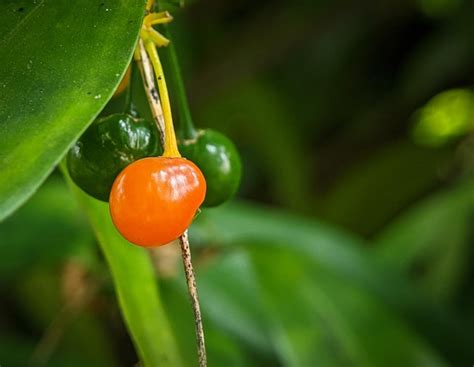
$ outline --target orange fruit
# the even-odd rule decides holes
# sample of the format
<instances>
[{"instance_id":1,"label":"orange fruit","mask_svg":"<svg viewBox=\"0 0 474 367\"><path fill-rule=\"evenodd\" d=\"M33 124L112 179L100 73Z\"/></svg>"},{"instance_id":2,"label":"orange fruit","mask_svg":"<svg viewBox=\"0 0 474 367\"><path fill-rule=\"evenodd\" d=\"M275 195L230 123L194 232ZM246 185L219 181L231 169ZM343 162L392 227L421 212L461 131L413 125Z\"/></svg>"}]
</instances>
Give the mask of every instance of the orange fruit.
<instances>
[{"instance_id":1,"label":"orange fruit","mask_svg":"<svg viewBox=\"0 0 474 367\"><path fill-rule=\"evenodd\" d=\"M129 165L117 176L112 187L109 200L111 216L114 224L123 237L134 244L145 247L152 247L164 245L176 239L183 234L190 225L197 211L204 200L206 192L206 183L203 175L198 167L190 161L183 158L151 157L138 160Z\"/></svg>"}]
</instances>

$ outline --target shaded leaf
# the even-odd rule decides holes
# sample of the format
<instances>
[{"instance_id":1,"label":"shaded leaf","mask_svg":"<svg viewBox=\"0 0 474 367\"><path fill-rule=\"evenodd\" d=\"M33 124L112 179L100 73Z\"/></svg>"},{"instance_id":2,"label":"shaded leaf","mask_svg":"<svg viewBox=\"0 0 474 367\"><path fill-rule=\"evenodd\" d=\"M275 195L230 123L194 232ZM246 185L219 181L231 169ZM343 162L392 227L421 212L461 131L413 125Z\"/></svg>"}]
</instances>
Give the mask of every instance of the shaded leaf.
<instances>
[{"instance_id":1,"label":"shaded leaf","mask_svg":"<svg viewBox=\"0 0 474 367\"><path fill-rule=\"evenodd\" d=\"M78 205L75 201L62 180L57 178L52 178L38 191L28 203L0 224L0 268L1 281L6 281L20 270L42 262L51 263L60 261L71 255L84 255L92 249L93 236L84 217L80 213Z\"/></svg>"},{"instance_id":2,"label":"shaded leaf","mask_svg":"<svg viewBox=\"0 0 474 367\"><path fill-rule=\"evenodd\" d=\"M272 330L275 350L279 352L283 365L288 366L393 366L446 366L437 354L401 319L365 289L350 283L306 257L289 248L277 251L270 245L261 244L257 246L247 247L252 256L254 266L265 301L265 306Z\"/></svg>"},{"instance_id":3,"label":"shaded leaf","mask_svg":"<svg viewBox=\"0 0 474 367\"><path fill-rule=\"evenodd\" d=\"M445 351L455 363L465 363L473 358L472 344L467 325L472 325L472 321L459 318L453 311L432 303L421 294L417 288L404 277L389 267L374 261L363 241L356 237L316 220L288 214L278 209L253 205L249 203L233 203L219 208L204 211L191 228L191 233L194 246L201 243L213 244L224 251L240 244L254 245L271 244L274 255L268 255L268 262L272 262L274 256L289 249L313 262L313 266L323 269L343 283L359 288L410 323L438 349ZM449 338L451 343L444 343Z\"/></svg>"},{"instance_id":4,"label":"shaded leaf","mask_svg":"<svg viewBox=\"0 0 474 367\"><path fill-rule=\"evenodd\" d=\"M420 279L422 285L431 295L439 300L449 298L455 294L465 274L471 252L470 248L472 216L474 212L474 193L472 179L451 190L447 190L430 197L399 217L378 236L373 250L375 258L382 264L416 276Z\"/></svg>"}]
</instances>

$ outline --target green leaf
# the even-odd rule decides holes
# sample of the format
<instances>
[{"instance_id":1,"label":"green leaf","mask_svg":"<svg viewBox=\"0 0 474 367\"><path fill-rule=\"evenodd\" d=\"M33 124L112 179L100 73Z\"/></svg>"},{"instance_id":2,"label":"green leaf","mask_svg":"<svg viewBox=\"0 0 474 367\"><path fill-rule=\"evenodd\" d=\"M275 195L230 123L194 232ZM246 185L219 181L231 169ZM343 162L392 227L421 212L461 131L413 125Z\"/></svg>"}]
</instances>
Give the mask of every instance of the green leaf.
<instances>
[{"instance_id":1,"label":"green leaf","mask_svg":"<svg viewBox=\"0 0 474 367\"><path fill-rule=\"evenodd\" d=\"M223 330L231 333L244 342L260 352L269 352L272 348L266 328L265 320L265 310L260 298L260 291L247 255L243 253L234 253L224 256L220 256L212 265L199 270L198 277L198 285L204 314Z\"/></svg>"},{"instance_id":2,"label":"green leaf","mask_svg":"<svg viewBox=\"0 0 474 367\"><path fill-rule=\"evenodd\" d=\"M321 199L321 216L328 221L340 224L345 227L368 236L381 227L396 214L416 199L423 193L433 188L439 180L439 169L446 160L450 153L449 149L441 149L437 150L420 148L405 139L385 146L365 161L358 164L348 171ZM410 177L409 181L403 178Z\"/></svg>"},{"instance_id":3,"label":"green leaf","mask_svg":"<svg viewBox=\"0 0 474 367\"><path fill-rule=\"evenodd\" d=\"M420 336L400 316L385 305L382 299L373 295L370 290L342 276L336 269L328 267L289 244L266 243L248 238L245 244L237 245L199 267L198 285L206 325L214 324L229 335L237 337L245 345L253 349L254 353L265 354L267 358L273 357L273 362L267 365L298 366L325 366L329 367L350 366L418 366L422 363L432 366L444 366L443 362ZM276 357L281 363L275 363Z\"/></svg>"},{"instance_id":4,"label":"green leaf","mask_svg":"<svg viewBox=\"0 0 474 367\"><path fill-rule=\"evenodd\" d=\"M250 241L273 242L276 248L290 246L316 259L328 267L334 268L351 279L362 282L379 283L369 262L360 249L367 244L361 238L316 220L290 214L274 208L254 205L250 203L237 202L224 205L218 208L205 210L197 219L190 229L194 247L201 242L214 243L225 245Z\"/></svg>"},{"instance_id":5,"label":"green leaf","mask_svg":"<svg viewBox=\"0 0 474 367\"><path fill-rule=\"evenodd\" d=\"M127 0L108 2L99 0L67 1L6 0L0 3L0 121L0 165L2 172L0 176L0 220L10 214L30 196L46 178L72 143L103 108L118 84L130 60L138 35L144 13L144 0Z\"/></svg>"},{"instance_id":6,"label":"green leaf","mask_svg":"<svg viewBox=\"0 0 474 367\"><path fill-rule=\"evenodd\" d=\"M227 323L237 326L241 322L246 322L245 318L254 315L248 312L247 305L253 301L249 296L247 301L241 297L240 289L224 292L223 288L226 278L221 281L220 286L206 280L210 278L216 279L220 275L213 271L217 266L230 274L236 267L228 267L227 257L217 260L210 270L214 275L206 272L197 278L201 307L203 313L208 363L209 366L249 367L262 365L255 360L255 352L263 352L255 349L253 354L249 355L245 347L251 342L260 336L260 331L255 327L251 330L257 335L249 340L243 340L235 333L233 327L227 327ZM160 286L163 296L163 300L174 329L179 331L179 346L186 366L198 366L196 351L195 324L192 309L189 303L189 297L185 284L184 273L180 265L180 276L162 280ZM234 285L237 276L242 273L236 272L230 284ZM247 324L238 329L243 330L252 325ZM235 297L230 296L231 292L239 297L237 303ZM227 298L231 298L232 303L222 302ZM253 344L249 346L254 348L258 345ZM223 316L225 322L219 322ZM212 297L213 293L219 296ZM213 291L217 288L217 292Z\"/></svg>"},{"instance_id":7,"label":"green leaf","mask_svg":"<svg viewBox=\"0 0 474 367\"><path fill-rule=\"evenodd\" d=\"M353 284L332 271L325 268L303 254L299 254L289 247L275 251L274 246L261 243L257 246L248 246L248 251L251 255L255 271L258 275L259 287L262 291L268 320L271 324L272 338L283 365L288 366L386 366L446 366L442 361L423 339L418 336L403 320L391 311L378 299L361 287Z\"/></svg>"},{"instance_id":8,"label":"green leaf","mask_svg":"<svg viewBox=\"0 0 474 367\"><path fill-rule=\"evenodd\" d=\"M469 260L472 255L470 248L472 232L472 215L474 211L474 192L472 179L449 190L445 190L424 200L412 209L402 215L394 221L379 235L373 248L373 256L384 266L388 266L403 272L416 275L421 286L433 297L439 301L449 299L458 291L469 267Z\"/></svg>"},{"instance_id":9,"label":"green leaf","mask_svg":"<svg viewBox=\"0 0 474 367\"><path fill-rule=\"evenodd\" d=\"M94 248L93 244L94 238L85 219L80 213L79 208L63 181L58 178L50 178L41 188L26 204L0 224L0 267L0 273L1 283L8 281L20 271L42 262L50 264L59 262L72 255L88 255Z\"/></svg>"},{"instance_id":10,"label":"green leaf","mask_svg":"<svg viewBox=\"0 0 474 367\"><path fill-rule=\"evenodd\" d=\"M464 330L469 330L470 320L462 319L451 310L442 308L428 300L405 278L389 267L381 265L371 257L367 245L360 239L316 220L288 214L283 211L268 207L257 206L250 203L231 203L218 208L205 210L191 227L191 239L194 246L206 243L217 246L223 251L227 251L239 244L258 247L262 244L271 244L274 254L290 249L314 262L314 266L320 267L352 286L362 289L369 295L379 300L417 327L418 331L428 338L433 345L444 351L454 360L459 363L469 361L472 342L470 335ZM274 255L268 254L268 261L272 263ZM212 317L217 318L217 307ZM227 284L227 289L233 289L233 285ZM446 344L447 338L453 342ZM225 321L224 315L220 318Z\"/></svg>"}]
</instances>

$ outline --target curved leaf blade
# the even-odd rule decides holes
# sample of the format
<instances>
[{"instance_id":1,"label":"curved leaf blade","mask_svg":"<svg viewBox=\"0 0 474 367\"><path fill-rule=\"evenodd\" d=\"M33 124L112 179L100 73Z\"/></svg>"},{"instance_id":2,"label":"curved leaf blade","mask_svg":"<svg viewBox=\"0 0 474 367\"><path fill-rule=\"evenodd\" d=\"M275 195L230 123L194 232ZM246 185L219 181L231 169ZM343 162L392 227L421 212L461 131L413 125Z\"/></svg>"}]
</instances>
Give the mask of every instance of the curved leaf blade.
<instances>
[{"instance_id":1,"label":"curved leaf blade","mask_svg":"<svg viewBox=\"0 0 474 367\"><path fill-rule=\"evenodd\" d=\"M118 84L130 60L138 35L144 12L144 0L123 0L104 3L99 0L88 0L73 2L65 0L43 1L8 0L0 4L0 170L0 220L10 214L32 194L46 178L73 142L102 109Z\"/></svg>"}]
</instances>

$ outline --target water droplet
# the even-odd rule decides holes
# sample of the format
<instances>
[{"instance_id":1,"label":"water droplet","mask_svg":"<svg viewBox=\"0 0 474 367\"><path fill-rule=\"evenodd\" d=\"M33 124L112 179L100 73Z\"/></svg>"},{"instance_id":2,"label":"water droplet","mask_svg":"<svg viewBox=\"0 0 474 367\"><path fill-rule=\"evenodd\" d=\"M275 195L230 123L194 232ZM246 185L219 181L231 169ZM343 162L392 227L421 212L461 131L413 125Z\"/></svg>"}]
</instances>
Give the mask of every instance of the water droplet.
<instances>
[{"instance_id":1,"label":"water droplet","mask_svg":"<svg viewBox=\"0 0 474 367\"><path fill-rule=\"evenodd\" d=\"M99 95L95 95L94 98L95 99L100 99L101 98L101 94L97 94Z\"/></svg>"}]
</instances>

